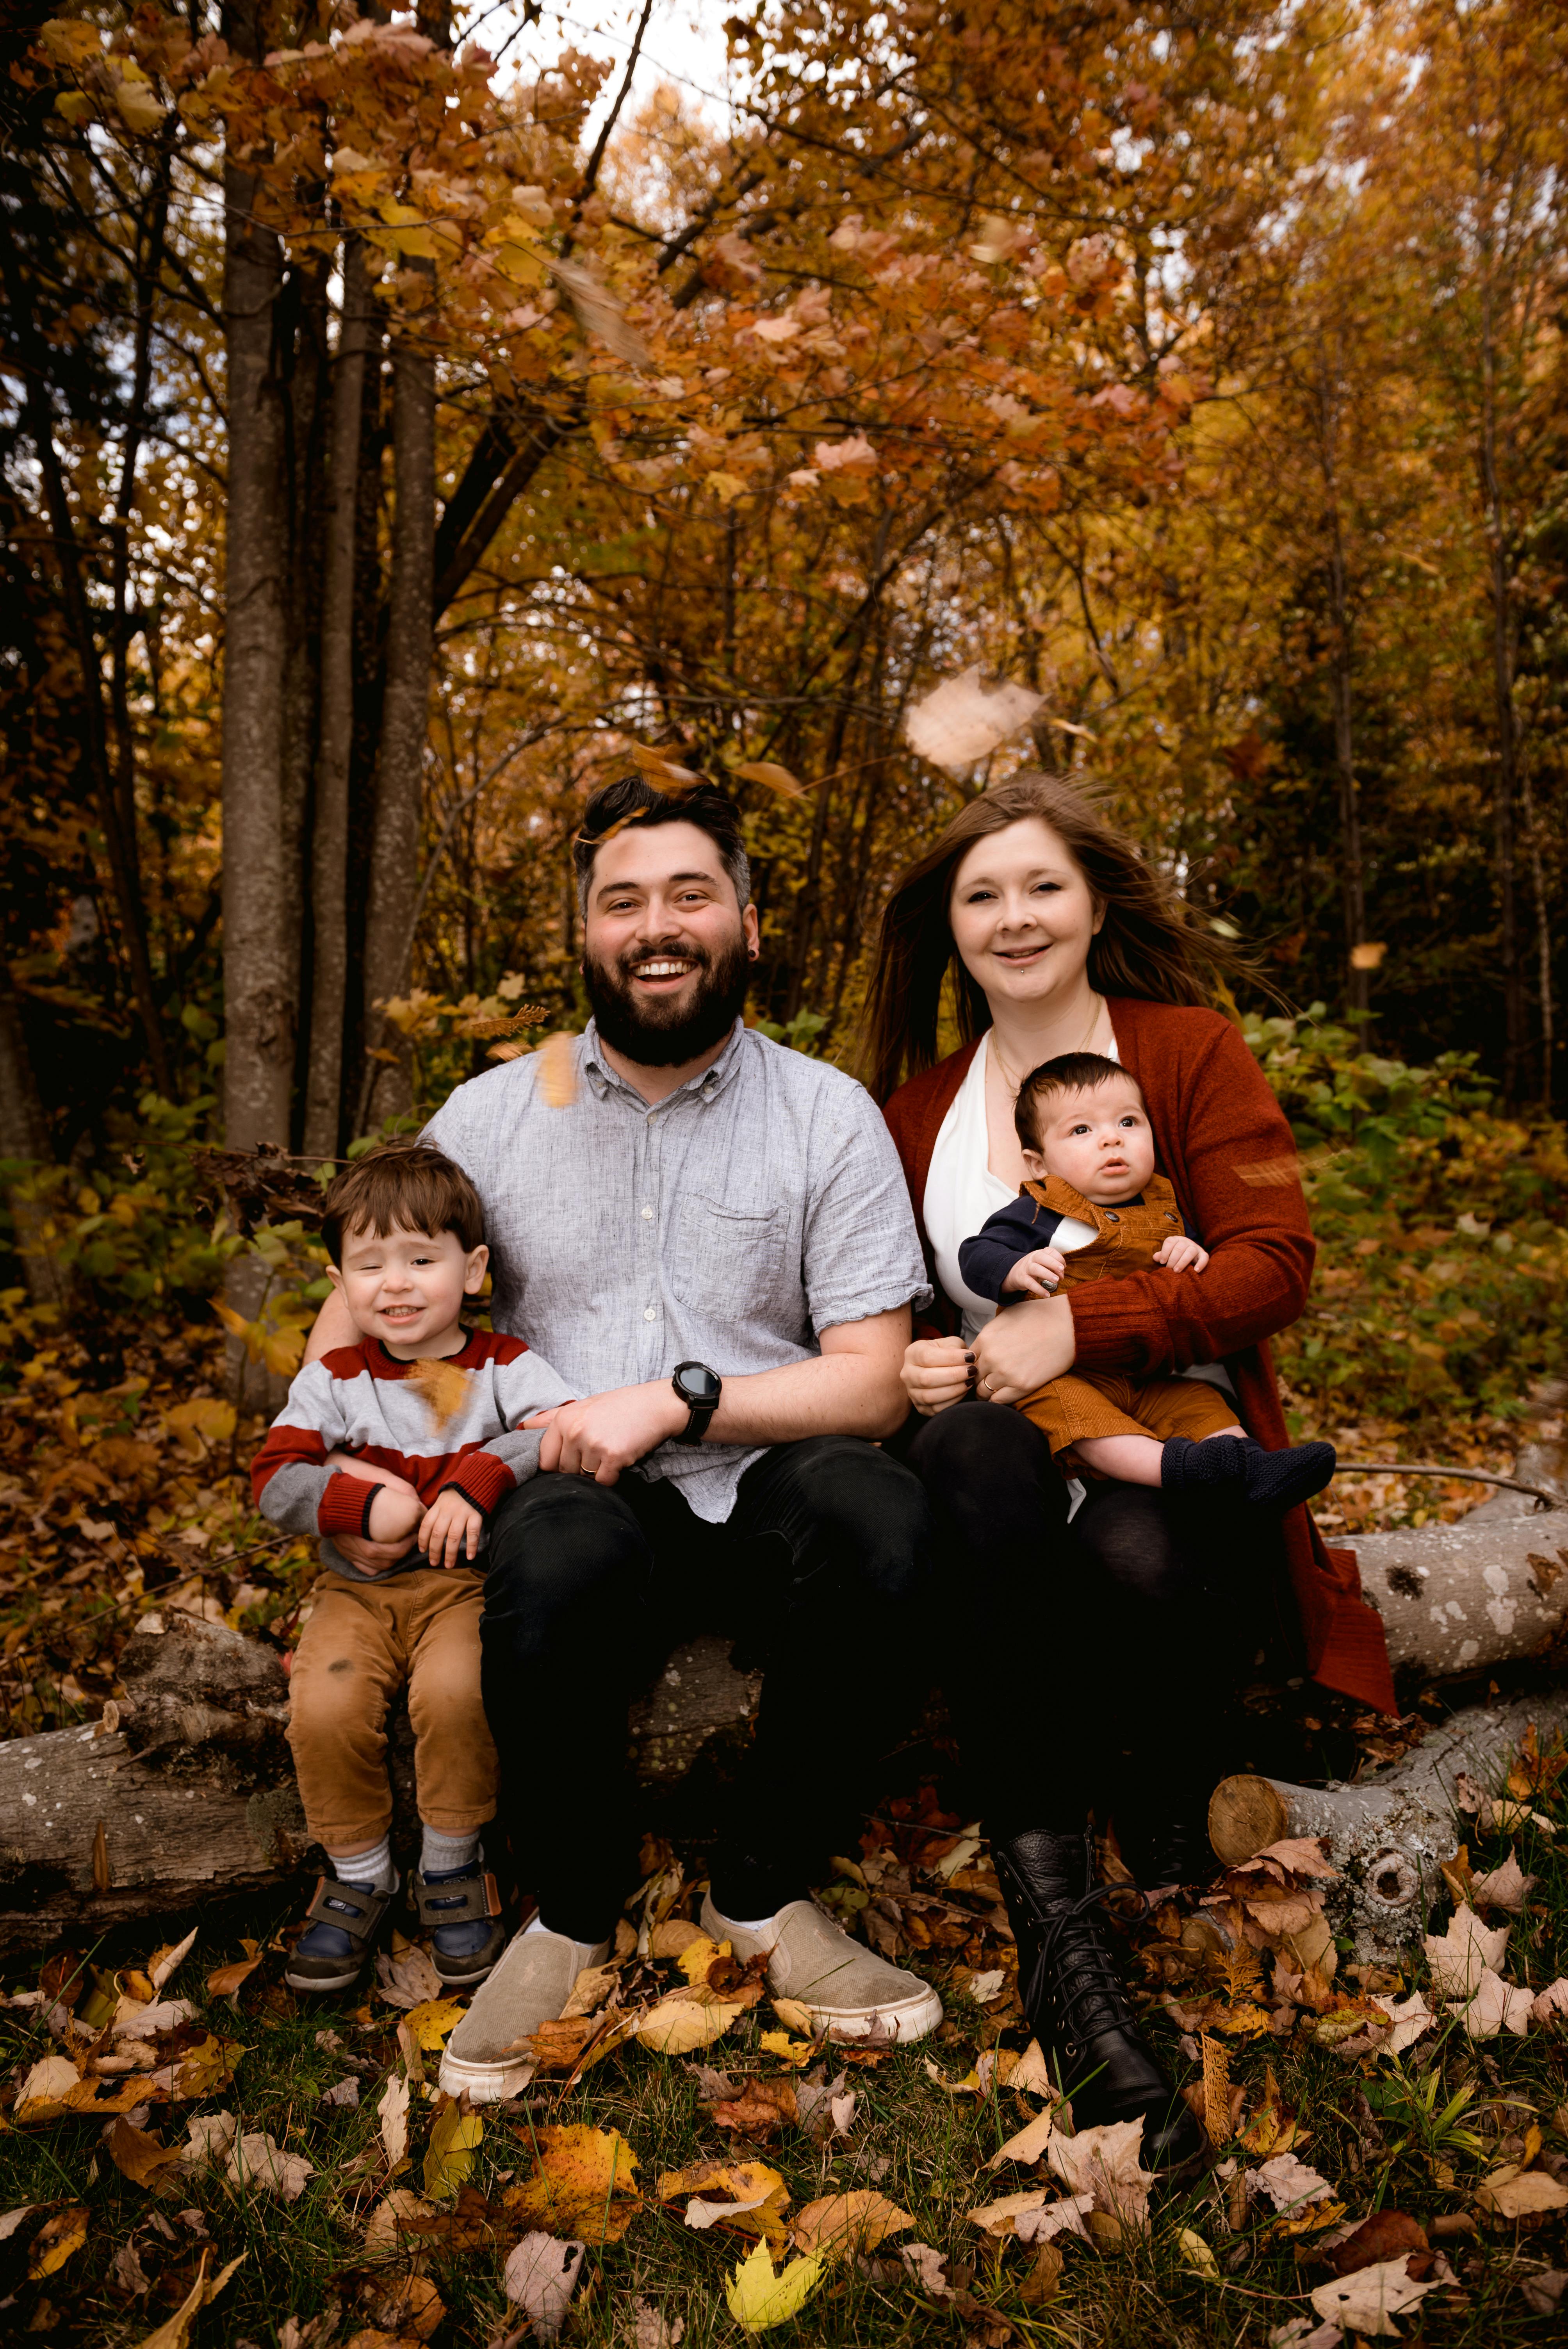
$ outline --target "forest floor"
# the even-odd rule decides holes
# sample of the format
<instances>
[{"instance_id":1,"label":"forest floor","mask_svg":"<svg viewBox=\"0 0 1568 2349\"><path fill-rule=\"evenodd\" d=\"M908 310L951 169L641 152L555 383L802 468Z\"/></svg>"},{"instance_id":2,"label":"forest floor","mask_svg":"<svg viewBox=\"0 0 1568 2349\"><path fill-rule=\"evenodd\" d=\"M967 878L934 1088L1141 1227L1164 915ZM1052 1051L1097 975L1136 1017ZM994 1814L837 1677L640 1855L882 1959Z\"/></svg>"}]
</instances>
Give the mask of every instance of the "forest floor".
<instances>
[{"instance_id":1,"label":"forest floor","mask_svg":"<svg viewBox=\"0 0 1568 2349\"><path fill-rule=\"evenodd\" d=\"M937 1754L883 1809L823 1896L855 1930L939 1986L948 2020L913 2050L817 2046L727 1959L696 1941L702 1850L650 1843L613 1975L585 1988L591 2017L552 2049L523 2095L472 2116L437 2095L438 2049L458 2016L417 1945L398 1945L358 1997L296 2000L280 1979L298 1890L0 1968L0 2320L28 2339L207 2349L392 2349L524 2341L556 2238L583 2241L563 2339L648 2349L738 2342L748 2306L736 2275L763 2230L784 2292L803 2293L779 2338L863 2344L1200 2344L1329 2349L1336 2266L1371 2255L1344 2338L1506 2345L1556 2338L1568 2299L1568 2014L1529 2005L1568 1971L1568 1789L1562 1756L1522 1756L1509 1797L1525 1807L1502 1836L1457 1818L1449 1892L1471 1895L1495 1973L1526 1994L1503 2017L1451 2013L1418 1950L1402 1971L1357 1969L1322 1922L1326 1885L1299 1850L1284 1853L1268 1887L1244 1872L1146 1916L1130 1897L1118 1924L1153 2037L1211 2129L1212 2162L1200 2178L1144 2201L1137 2168L1058 2112L1039 2159L1048 2094L1010 2085L1034 2076L995 1879ZM252 1509L244 1467L254 1433L222 1399L218 1343L181 1323L41 1345L0 1411L0 1730L11 1736L95 1718L113 1690L121 1640L145 1606L183 1607L290 1645L315 1568L307 1543L278 1542ZM1253 1726L1292 1748L1291 1775L1327 1775L1398 1754L1419 1720L1391 1726L1307 1691ZM1352 1459L1431 1458L1510 1469L1516 1435L1474 1418L1413 1441L1397 1422L1329 1431ZM1387 1475L1336 1487L1334 1531L1464 1514L1488 1487ZM1007 2198L1057 2204L1096 2148L1109 2164L1069 2228L1033 2241L1034 2210L974 2213ZM688 2011L665 2054L663 2025L616 2035L662 1998ZM1265 1930L1267 1899L1289 1906L1294 1939ZM610 2050L573 2076L586 2033ZM1423 1992L1434 2019L1402 2044ZM196 1935L172 1965L154 1944ZM1509 1850L1535 1884L1520 1895Z\"/></svg>"}]
</instances>

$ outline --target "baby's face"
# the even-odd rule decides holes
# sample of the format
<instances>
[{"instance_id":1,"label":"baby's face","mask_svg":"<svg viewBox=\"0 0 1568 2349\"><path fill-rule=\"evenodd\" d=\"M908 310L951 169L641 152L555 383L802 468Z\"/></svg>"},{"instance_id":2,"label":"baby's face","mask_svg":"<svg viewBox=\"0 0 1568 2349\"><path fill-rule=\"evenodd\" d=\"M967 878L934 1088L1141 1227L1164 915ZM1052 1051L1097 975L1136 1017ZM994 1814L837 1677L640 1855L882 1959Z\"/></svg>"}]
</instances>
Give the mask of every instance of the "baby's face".
<instances>
[{"instance_id":1,"label":"baby's face","mask_svg":"<svg viewBox=\"0 0 1568 2349\"><path fill-rule=\"evenodd\" d=\"M1022 1153L1032 1179L1043 1181L1054 1176L1066 1182L1096 1205L1115 1206L1143 1192L1154 1172L1154 1139L1140 1092L1130 1079L1119 1079L1086 1092L1057 1095L1047 1102L1038 1127L1039 1148Z\"/></svg>"},{"instance_id":2,"label":"baby's face","mask_svg":"<svg viewBox=\"0 0 1568 2349\"><path fill-rule=\"evenodd\" d=\"M343 1236L341 1267L330 1268L330 1276L344 1296L359 1333L379 1339L397 1360L415 1360L434 1342L450 1336L459 1324L463 1299L481 1288L489 1258L486 1246L466 1252L458 1235L450 1231L434 1235L397 1228L385 1236L359 1227Z\"/></svg>"}]
</instances>

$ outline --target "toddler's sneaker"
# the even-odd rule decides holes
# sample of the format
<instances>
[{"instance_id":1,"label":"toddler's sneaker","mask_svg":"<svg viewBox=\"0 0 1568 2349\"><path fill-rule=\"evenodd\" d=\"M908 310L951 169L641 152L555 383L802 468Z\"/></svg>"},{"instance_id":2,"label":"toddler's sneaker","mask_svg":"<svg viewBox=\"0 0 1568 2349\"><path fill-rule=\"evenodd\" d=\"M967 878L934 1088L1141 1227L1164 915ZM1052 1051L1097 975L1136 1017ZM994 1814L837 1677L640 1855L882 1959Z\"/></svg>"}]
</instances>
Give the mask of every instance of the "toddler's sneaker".
<instances>
[{"instance_id":1,"label":"toddler's sneaker","mask_svg":"<svg viewBox=\"0 0 1568 2349\"><path fill-rule=\"evenodd\" d=\"M321 1876L301 1932L288 1961L284 1980L293 1990L323 1993L354 1988L374 1952L397 1893L397 1882L384 1891L368 1883Z\"/></svg>"},{"instance_id":2,"label":"toddler's sneaker","mask_svg":"<svg viewBox=\"0 0 1568 2349\"><path fill-rule=\"evenodd\" d=\"M507 1940L494 1876L483 1868L481 1853L469 1866L454 1870L429 1872L416 1868L410 1885L421 1932L431 1932L434 1962L444 1984L456 1991L471 1989L485 1982L497 1962Z\"/></svg>"}]
</instances>

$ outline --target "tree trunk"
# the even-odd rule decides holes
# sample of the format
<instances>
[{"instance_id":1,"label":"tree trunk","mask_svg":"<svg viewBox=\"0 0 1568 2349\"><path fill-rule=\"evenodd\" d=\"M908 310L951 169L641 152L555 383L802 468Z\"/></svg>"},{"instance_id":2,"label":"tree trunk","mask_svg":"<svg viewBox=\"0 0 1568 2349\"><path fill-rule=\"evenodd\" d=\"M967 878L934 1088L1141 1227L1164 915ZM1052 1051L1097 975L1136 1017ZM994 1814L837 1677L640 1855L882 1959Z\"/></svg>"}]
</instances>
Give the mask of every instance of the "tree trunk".
<instances>
[{"instance_id":1,"label":"tree trunk","mask_svg":"<svg viewBox=\"0 0 1568 2349\"><path fill-rule=\"evenodd\" d=\"M321 1158L335 1158L343 1143L343 1050L349 960L346 899L350 781L354 729L354 607L361 436L372 298L361 239L346 239L341 325L333 379L329 478L321 636L321 729L316 771L311 872L312 987L304 1129L304 1150Z\"/></svg>"},{"instance_id":2,"label":"tree trunk","mask_svg":"<svg viewBox=\"0 0 1568 2349\"><path fill-rule=\"evenodd\" d=\"M281 821L282 864L293 883L288 892L284 948L294 975L295 1065L291 1072L289 1142L296 1147L301 1141L308 1037L303 1012L311 987L306 883L315 817L315 787L321 716L322 602L325 562L326 443L330 419L330 358L327 341L328 266L326 256L307 251L290 264L280 310L279 356L284 382L285 495L289 532L285 623Z\"/></svg>"},{"instance_id":3,"label":"tree trunk","mask_svg":"<svg viewBox=\"0 0 1568 2349\"><path fill-rule=\"evenodd\" d=\"M1517 908L1517 717L1514 704L1515 618L1510 574L1513 552L1499 463L1497 364L1491 285L1484 285L1479 460L1489 556L1497 779L1495 812L1500 918L1500 947L1505 1012L1505 1093L1511 1103L1519 1098L1524 1054L1524 1000Z\"/></svg>"},{"instance_id":4,"label":"tree trunk","mask_svg":"<svg viewBox=\"0 0 1568 2349\"><path fill-rule=\"evenodd\" d=\"M394 353L393 423L394 515L386 677L370 864L364 968L367 1062L357 1123L362 1130L412 1107L412 1093L407 1057L377 1058L395 1048L396 1032L377 1007L407 990L418 888L418 863L432 659L435 532L435 374L433 356L407 333Z\"/></svg>"},{"instance_id":5,"label":"tree trunk","mask_svg":"<svg viewBox=\"0 0 1568 2349\"><path fill-rule=\"evenodd\" d=\"M297 956L294 945L299 877L286 861L284 719L288 626L284 605L289 565L285 396L275 357L284 260L278 236L253 213L262 191L231 156L224 167L226 245L223 298L227 381L228 450L222 770L222 916L226 1041L223 1093L225 1140L231 1150L288 1143L297 1008ZM230 46L250 58L265 53L265 11L255 0L236 0L225 20ZM260 1257L236 1257L226 1283L231 1307L249 1320L258 1312L268 1273ZM230 1375L239 1395L258 1379L238 1347L232 1350Z\"/></svg>"},{"instance_id":6,"label":"tree trunk","mask_svg":"<svg viewBox=\"0 0 1568 2349\"><path fill-rule=\"evenodd\" d=\"M5 962L0 959L0 1157L47 1165L53 1157L47 1122L28 1054L17 1000ZM24 1281L31 1305L61 1305L69 1288L51 1260L43 1229L47 1218L46 1206L26 1195L23 1185L10 1185L7 1195Z\"/></svg>"}]
</instances>

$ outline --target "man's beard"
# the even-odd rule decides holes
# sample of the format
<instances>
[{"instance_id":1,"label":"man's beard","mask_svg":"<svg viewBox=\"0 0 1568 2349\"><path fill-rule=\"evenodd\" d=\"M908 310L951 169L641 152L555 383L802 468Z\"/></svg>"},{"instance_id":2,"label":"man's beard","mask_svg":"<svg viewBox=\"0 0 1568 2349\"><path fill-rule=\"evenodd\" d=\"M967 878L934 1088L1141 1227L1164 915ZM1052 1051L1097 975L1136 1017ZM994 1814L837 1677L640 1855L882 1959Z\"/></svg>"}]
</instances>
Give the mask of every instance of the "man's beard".
<instances>
[{"instance_id":1,"label":"man's beard","mask_svg":"<svg viewBox=\"0 0 1568 2349\"><path fill-rule=\"evenodd\" d=\"M676 1067L702 1057L727 1034L743 1008L748 982L748 957L743 936L716 958L699 947L686 944L666 952L696 964L697 992L685 1010L676 1010L677 998L639 1002L634 992L633 971L643 961L663 958L645 947L609 964L584 953L583 974L595 1022L603 1040L634 1064L651 1068Z\"/></svg>"}]
</instances>

